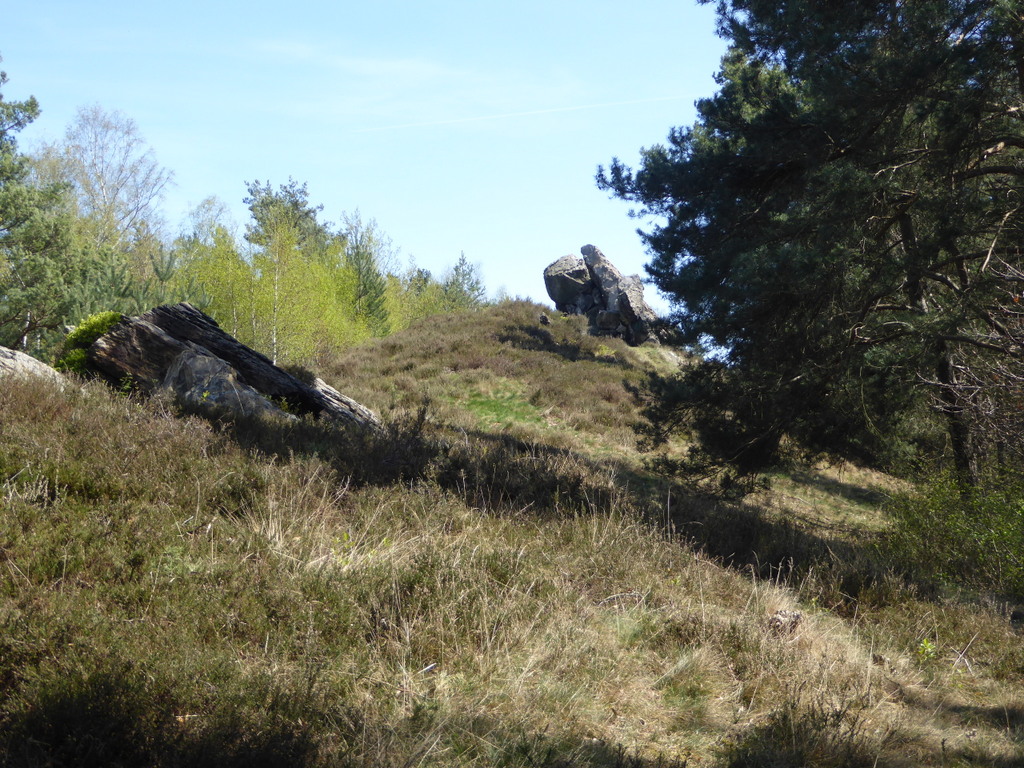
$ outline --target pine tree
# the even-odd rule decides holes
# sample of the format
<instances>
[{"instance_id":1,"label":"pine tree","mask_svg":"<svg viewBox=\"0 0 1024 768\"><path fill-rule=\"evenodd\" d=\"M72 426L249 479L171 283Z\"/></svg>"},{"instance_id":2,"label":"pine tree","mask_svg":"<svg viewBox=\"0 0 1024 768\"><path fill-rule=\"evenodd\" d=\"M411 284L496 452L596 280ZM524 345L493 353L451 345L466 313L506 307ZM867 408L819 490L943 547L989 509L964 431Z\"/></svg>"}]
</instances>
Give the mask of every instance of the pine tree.
<instances>
[{"instance_id":1,"label":"pine tree","mask_svg":"<svg viewBox=\"0 0 1024 768\"><path fill-rule=\"evenodd\" d=\"M5 101L0 93L0 344L27 350L43 355L53 348L65 325L87 299L84 288L100 270L95 258L74 251L71 224L66 212L62 188L58 185L37 186L31 183L29 159L18 152L15 136L38 116L39 108L34 97L23 101ZM0 71L0 88L7 83L7 75Z\"/></svg>"},{"instance_id":2,"label":"pine tree","mask_svg":"<svg viewBox=\"0 0 1024 768\"><path fill-rule=\"evenodd\" d=\"M342 232L345 244L344 255L345 266L350 270L354 281L349 299L356 318L367 326L375 337L386 335L390 329L389 319L385 299L387 285L383 270L392 257L392 247L390 241L380 231L375 221L364 223L357 211L345 217L345 225Z\"/></svg>"},{"instance_id":3,"label":"pine tree","mask_svg":"<svg viewBox=\"0 0 1024 768\"><path fill-rule=\"evenodd\" d=\"M658 382L650 393L651 435L679 426L702 437L704 454L692 457L703 467L728 465L745 474L780 463L795 449L882 461L930 436L907 425L926 422L928 406L941 416L954 462L963 480L974 481L985 458L985 436L979 428L984 371L1000 361L1020 361L1022 335L1013 297L1019 295L1024 200L1024 20L1016 3L957 0L834 4L805 0L719 2L720 29L732 43L718 78L719 94L700 102L695 126L672 131L667 145L646 149L637 172L617 163L599 173L599 184L665 221L645 234L655 284L678 302L677 319L689 339L719 352L672 383Z\"/></svg>"},{"instance_id":4,"label":"pine tree","mask_svg":"<svg viewBox=\"0 0 1024 768\"><path fill-rule=\"evenodd\" d=\"M453 311L477 308L484 304L486 297L486 292L477 267L469 262L464 252L460 252L460 257L454 266L449 269L442 283L442 300L445 311Z\"/></svg>"}]
</instances>

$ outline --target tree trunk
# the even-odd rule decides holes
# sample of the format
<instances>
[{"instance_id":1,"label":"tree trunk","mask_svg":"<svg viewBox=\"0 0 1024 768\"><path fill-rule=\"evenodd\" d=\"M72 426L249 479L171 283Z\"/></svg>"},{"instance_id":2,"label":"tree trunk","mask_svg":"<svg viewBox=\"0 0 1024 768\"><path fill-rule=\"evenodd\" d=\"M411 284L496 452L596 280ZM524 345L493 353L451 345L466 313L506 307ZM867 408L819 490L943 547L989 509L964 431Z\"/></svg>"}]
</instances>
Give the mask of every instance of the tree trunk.
<instances>
[{"instance_id":1,"label":"tree trunk","mask_svg":"<svg viewBox=\"0 0 1024 768\"><path fill-rule=\"evenodd\" d=\"M947 344L941 343L940 359L937 369L937 379L940 386L939 396L942 411L947 421L947 428L953 455L954 465L959 481L966 486L976 486L980 480L980 452L975 432L972 426L968 407L963 401L963 396L958 385L955 368Z\"/></svg>"}]
</instances>

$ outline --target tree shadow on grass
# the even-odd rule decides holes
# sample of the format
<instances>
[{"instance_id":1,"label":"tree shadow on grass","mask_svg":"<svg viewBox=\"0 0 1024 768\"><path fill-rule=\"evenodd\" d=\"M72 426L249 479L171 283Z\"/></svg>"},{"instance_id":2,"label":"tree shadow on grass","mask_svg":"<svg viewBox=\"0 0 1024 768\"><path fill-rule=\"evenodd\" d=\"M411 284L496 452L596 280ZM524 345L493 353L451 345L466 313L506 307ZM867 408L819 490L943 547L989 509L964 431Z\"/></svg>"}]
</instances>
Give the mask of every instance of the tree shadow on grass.
<instances>
[{"instance_id":1,"label":"tree shadow on grass","mask_svg":"<svg viewBox=\"0 0 1024 768\"><path fill-rule=\"evenodd\" d=\"M806 471L796 471L789 475L790 479L799 484L814 488L857 504L880 506L887 500L886 494L878 489L856 484L848 483L828 477L818 472Z\"/></svg>"},{"instance_id":2,"label":"tree shadow on grass","mask_svg":"<svg viewBox=\"0 0 1024 768\"><path fill-rule=\"evenodd\" d=\"M239 417L217 422L223 433L248 451L286 461L294 456L315 457L333 469L341 480L355 486L418 482L432 483L464 500L466 504L498 514L569 516L584 514L632 513L725 565L766 578L785 577L795 584L813 571L826 582L821 598L841 613L867 594L876 602L885 602L885 591L894 584L872 541L797 523L752 505L700 495L677 481L651 474L624 460L612 458L593 459L571 449L525 439L506 433L480 430L449 432L426 428L424 411L392 421L382 432L358 431L311 419L288 422ZM859 496L861 491L843 484L821 485L828 492ZM935 587L921 584L918 595L926 595Z\"/></svg>"},{"instance_id":3,"label":"tree shadow on grass","mask_svg":"<svg viewBox=\"0 0 1024 768\"><path fill-rule=\"evenodd\" d=\"M428 706L406 718L384 722L367 721L354 709L340 719L327 710L345 703L312 700L281 690L260 708L251 703L233 710L231 702L208 700L207 708L185 705L176 681L159 682L140 667L126 662L105 664L105 668L55 679L41 689L20 691L24 705L0 719L0 764L12 768L36 768L40 766L187 766L191 768L275 768L282 766L341 766L387 768L437 762L453 751L471 758L473 764L529 765L541 768L684 768L686 760L644 756L617 744L570 733L556 736L506 724L489 717L435 716Z\"/></svg>"},{"instance_id":4,"label":"tree shadow on grass","mask_svg":"<svg viewBox=\"0 0 1024 768\"><path fill-rule=\"evenodd\" d=\"M368 739L379 743L399 741L393 754L374 756L357 764L392 767L426 764L445 764L445 755L456 754L461 758L459 764L475 765L528 766L535 768L685 768L690 761L688 757L678 758L653 749L646 754L620 744L573 732L555 732L547 727L541 730L521 725L513 725L500 718L490 716L457 714L440 716L419 712L406 721L398 732L392 729L384 738Z\"/></svg>"},{"instance_id":5,"label":"tree shadow on grass","mask_svg":"<svg viewBox=\"0 0 1024 768\"><path fill-rule=\"evenodd\" d=\"M578 341L557 341L549 329L539 326L522 324L506 327L497 337L498 342L529 351L545 352L557 355L571 362L595 359L594 351ZM601 363L632 370L634 365L611 354L600 358ZM600 337L583 337L592 340L595 347L600 341Z\"/></svg>"},{"instance_id":6,"label":"tree shadow on grass","mask_svg":"<svg viewBox=\"0 0 1024 768\"><path fill-rule=\"evenodd\" d=\"M215 716L184 715L172 687L159 685L134 664L122 663L85 673L65 675L36 690L23 692L25 706L0 720L0 765L16 768L35 768L39 766L188 766L196 768L240 768L303 765L316 751L311 731L273 712L254 717L222 711Z\"/></svg>"},{"instance_id":7,"label":"tree shadow on grass","mask_svg":"<svg viewBox=\"0 0 1024 768\"><path fill-rule=\"evenodd\" d=\"M767 576L777 576L781 567L800 573L823 562L842 563L848 572L844 588L851 596L878 575L866 544L849 538L829 537L752 506L697 494L677 481L648 473L625 461L612 458L593 459L571 449L525 439L507 433L476 430L442 433L425 429L425 411L392 421L382 432L358 431L311 419L290 422L239 417L217 421L222 433L250 452L287 461L294 456L318 458L351 484L384 486L398 482L431 482L462 498L469 505L501 514L520 513L560 516L632 511L723 563ZM853 494L854 489L825 485L828 492Z\"/></svg>"}]
</instances>

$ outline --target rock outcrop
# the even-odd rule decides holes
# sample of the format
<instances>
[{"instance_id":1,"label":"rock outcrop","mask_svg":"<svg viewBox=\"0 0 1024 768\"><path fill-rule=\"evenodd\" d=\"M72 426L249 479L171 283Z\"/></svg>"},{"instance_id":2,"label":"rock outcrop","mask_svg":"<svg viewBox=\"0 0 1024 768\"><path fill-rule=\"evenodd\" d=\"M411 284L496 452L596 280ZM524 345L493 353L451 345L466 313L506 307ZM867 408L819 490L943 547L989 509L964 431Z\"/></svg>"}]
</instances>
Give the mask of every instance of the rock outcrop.
<instances>
[{"instance_id":1,"label":"rock outcrop","mask_svg":"<svg viewBox=\"0 0 1024 768\"><path fill-rule=\"evenodd\" d=\"M585 245L581 250L582 258L570 255L560 258L544 270L545 289L559 311L569 314L585 315L589 318L591 333L618 336L633 346L656 340L655 328L658 318L643 297L643 285L638 275L624 276L594 245Z\"/></svg>"},{"instance_id":2,"label":"rock outcrop","mask_svg":"<svg viewBox=\"0 0 1024 768\"><path fill-rule=\"evenodd\" d=\"M63 385L64 378L61 374L50 366L26 354L16 350L0 347L0 377L44 378Z\"/></svg>"},{"instance_id":3,"label":"rock outcrop","mask_svg":"<svg viewBox=\"0 0 1024 768\"><path fill-rule=\"evenodd\" d=\"M170 390L180 401L195 407L221 408L245 414L268 414L289 415L276 404L285 404L289 412L316 415L364 428L379 429L382 423L373 412L337 391L318 378L307 384L271 362L268 358L246 346L222 330L214 320L188 303L158 307L136 317L126 317L94 342L88 350L88 364L117 386L127 379L137 389L147 393Z\"/></svg>"},{"instance_id":4,"label":"rock outcrop","mask_svg":"<svg viewBox=\"0 0 1024 768\"><path fill-rule=\"evenodd\" d=\"M160 388L170 393L182 403L197 410L210 409L221 409L246 415L258 415L273 416L289 420L295 418L263 396L253 388L240 381L236 370L226 362L205 352L202 348L198 346L181 352L174 360L165 374Z\"/></svg>"}]
</instances>

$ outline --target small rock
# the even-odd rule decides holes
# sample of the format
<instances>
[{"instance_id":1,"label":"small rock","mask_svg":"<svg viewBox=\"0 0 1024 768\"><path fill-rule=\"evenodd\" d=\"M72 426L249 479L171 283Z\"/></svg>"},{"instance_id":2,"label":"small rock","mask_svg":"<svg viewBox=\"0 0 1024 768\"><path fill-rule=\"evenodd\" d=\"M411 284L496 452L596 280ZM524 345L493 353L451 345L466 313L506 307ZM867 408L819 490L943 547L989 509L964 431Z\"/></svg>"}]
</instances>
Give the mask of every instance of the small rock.
<instances>
[{"instance_id":1,"label":"small rock","mask_svg":"<svg viewBox=\"0 0 1024 768\"><path fill-rule=\"evenodd\" d=\"M783 610L778 610L768 619L768 626L770 630L779 634L792 634L797 628L802 620L802 613L797 611Z\"/></svg>"}]
</instances>

